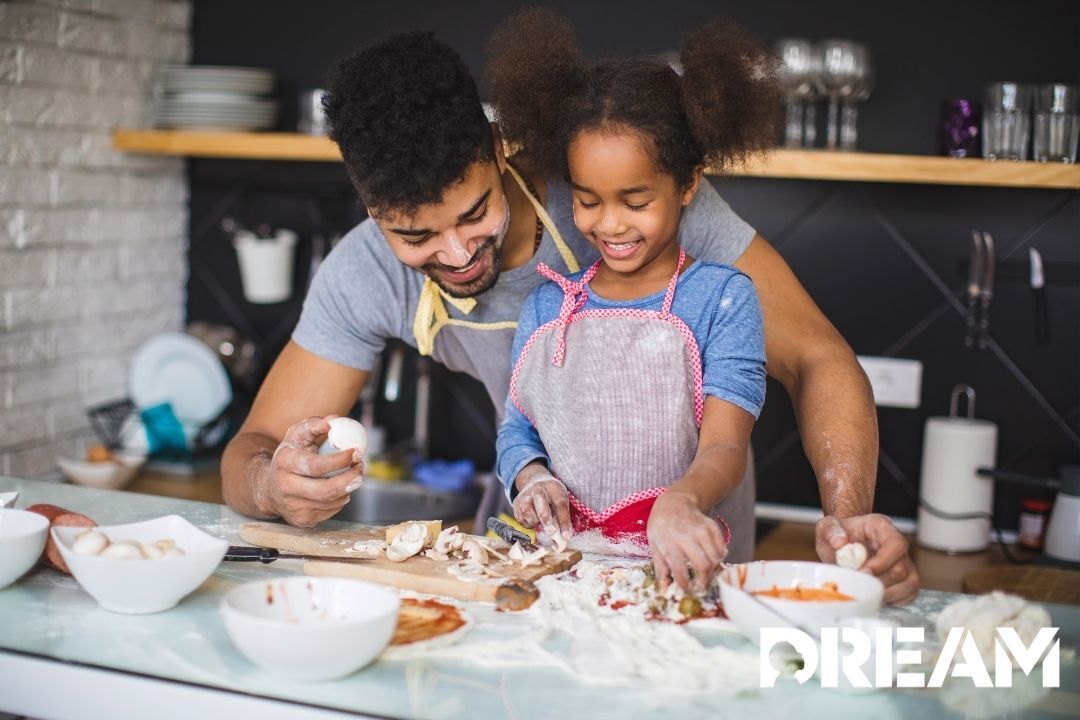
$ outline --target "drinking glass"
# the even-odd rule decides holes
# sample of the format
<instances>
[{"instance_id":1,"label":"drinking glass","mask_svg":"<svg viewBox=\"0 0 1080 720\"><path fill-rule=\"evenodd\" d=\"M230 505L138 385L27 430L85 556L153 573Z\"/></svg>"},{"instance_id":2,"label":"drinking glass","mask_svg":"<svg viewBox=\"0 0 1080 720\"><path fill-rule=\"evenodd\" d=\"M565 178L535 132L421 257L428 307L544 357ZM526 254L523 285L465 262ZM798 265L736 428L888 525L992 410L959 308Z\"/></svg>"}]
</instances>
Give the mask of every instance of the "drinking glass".
<instances>
[{"instance_id":1,"label":"drinking glass","mask_svg":"<svg viewBox=\"0 0 1080 720\"><path fill-rule=\"evenodd\" d=\"M843 150L852 151L856 149L858 103L867 100L874 88L875 79L869 53L866 47L856 43L853 49L854 57L853 72L855 76L854 86L850 94L842 98L842 107L840 137L840 144Z\"/></svg>"},{"instance_id":2,"label":"drinking glass","mask_svg":"<svg viewBox=\"0 0 1080 720\"><path fill-rule=\"evenodd\" d=\"M857 43L847 40L831 39L823 41L819 46L820 70L817 77L819 89L828 99L828 111L826 148L834 150L840 148L839 118L840 100L852 96L861 80L859 75Z\"/></svg>"},{"instance_id":3,"label":"drinking glass","mask_svg":"<svg viewBox=\"0 0 1080 720\"><path fill-rule=\"evenodd\" d=\"M1022 160L1026 159L1031 123L1031 91L1029 87L1016 82L1006 81L986 84L983 108L983 156L990 160L1004 159L1013 160Z\"/></svg>"},{"instance_id":4,"label":"drinking glass","mask_svg":"<svg viewBox=\"0 0 1080 720\"><path fill-rule=\"evenodd\" d=\"M816 58L811 43L806 40L786 38L778 41L775 48L777 56L781 59L780 79L785 99L786 115L784 138L784 146L791 148L803 147L804 142L805 129L804 118L804 102L812 102L815 91L814 80ZM816 133L810 135L810 146L812 146Z\"/></svg>"},{"instance_id":5,"label":"drinking glass","mask_svg":"<svg viewBox=\"0 0 1080 720\"><path fill-rule=\"evenodd\" d=\"M1080 118L1077 113L1077 86L1056 83L1038 86L1035 93L1033 154L1035 160L1042 162L1057 162L1072 163L1076 161Z\"/></svg>"}]
</instances>

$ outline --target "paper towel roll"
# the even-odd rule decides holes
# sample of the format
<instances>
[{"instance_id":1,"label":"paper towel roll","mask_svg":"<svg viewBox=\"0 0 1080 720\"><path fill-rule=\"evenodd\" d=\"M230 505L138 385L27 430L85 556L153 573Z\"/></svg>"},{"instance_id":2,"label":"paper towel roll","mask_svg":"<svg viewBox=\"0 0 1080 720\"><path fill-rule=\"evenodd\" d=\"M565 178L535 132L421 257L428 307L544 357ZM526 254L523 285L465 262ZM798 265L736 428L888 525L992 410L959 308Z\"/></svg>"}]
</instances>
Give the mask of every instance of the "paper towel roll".
<instances>
[{"instance_id":1,"label":"paper towel roll","mask_svg":"<svg viewBox=\"0 0 1080 720\"><path fill-rule=\"evenodd\" d=\"M917 530L917 541L920 545L949 552L969 552L983 550L989 545L990 519L947 520L925 510L924 503L941 512L952 514L991 513L993 500L993 480L976 475L978 467L995 467L997 427L992 421L953 417L931 417L926 421L924 437Z\"/></svg>"}]
</instances>

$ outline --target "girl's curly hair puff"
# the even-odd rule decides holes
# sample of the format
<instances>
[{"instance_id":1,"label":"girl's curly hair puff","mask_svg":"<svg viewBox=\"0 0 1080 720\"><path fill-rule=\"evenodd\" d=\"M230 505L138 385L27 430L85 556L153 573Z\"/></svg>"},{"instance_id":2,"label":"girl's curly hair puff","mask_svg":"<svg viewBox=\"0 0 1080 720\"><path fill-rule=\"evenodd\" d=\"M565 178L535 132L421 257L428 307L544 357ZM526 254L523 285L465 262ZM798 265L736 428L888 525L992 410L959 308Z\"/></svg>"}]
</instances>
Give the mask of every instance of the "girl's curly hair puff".
<instances>
[{"instance_id":1,"label":"girl's curly hair puff","mask_svg":"<svg viewBox=\"0 0 1080 720\"><path fill-rule=\"evenodd\" d=\"M522 149L516 162L535 173L566 172L566 148L578 133L589 130L638 132L646 141L657 167L673 176L681 188L691 181L695 168L706 163L718 171L728 170L774 145L780 108L778 63L759 40L730 21L718 19L685 36L680 56L681 76L663 59L656 57L619 58L587 65L577 48L572 29L564 18L549 9L530 7L504 20L488 42L488 74L489 93L506 140Z\"/></svg>"}]
</instances>

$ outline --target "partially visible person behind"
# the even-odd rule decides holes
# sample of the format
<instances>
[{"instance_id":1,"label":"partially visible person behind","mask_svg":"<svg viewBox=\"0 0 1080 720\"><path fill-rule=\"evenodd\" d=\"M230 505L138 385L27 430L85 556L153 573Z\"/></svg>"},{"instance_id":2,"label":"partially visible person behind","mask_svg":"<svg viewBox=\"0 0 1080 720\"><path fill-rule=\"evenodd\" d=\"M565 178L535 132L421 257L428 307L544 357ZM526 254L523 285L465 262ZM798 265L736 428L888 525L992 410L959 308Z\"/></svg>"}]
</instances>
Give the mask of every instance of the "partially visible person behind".
<instances>
[{"instance_id":1,"label":"partially visible person behind","mask_svg":"<svg viewBox=\"0 0 1080 720\"><path fill-rule=\"evenodd\" d=\"M544 280L534 270L539 261L567 275L596 260L596 251L574 227L571 192L564 180L527 171L515 174L504 157L502 140L484 116L475 82L457 52L427 33L410 31L366 45L339 63L331 78L326 108L331 130L358 195L373 215L346 234L319 268L291 340L271 368L242 427L226 449L222 463L223 494L231 509L252 517L279 517L290 524L309 527L338 513L362 478L363 464L349 452L318 457L314 451L328 429L326 417L349 412L388 339L399 339L448 367L471 375L484 383L500 417L509 384L510 351L517 319L526 296ZM877 463L876 417L869 386L851 350L810 299L780 255L723 201L709 182L702 182L680 225L709 243L691 251L699 259L732 264L754 279L764 316L768 371L791 395L805 450L816 473L826 517L817 530L819 556L831 563L834 550L849 539L864 542L873 554L867 566L887 584L887 601L911 600L919 585L903 538L884 516L870 514ZM752 508L754 486L750 472L723 504ZM753 527L733 537L730 557L748 559L753 549ZM348 472L326 479L327 472L343 468Z\"/></svg>"},{"instance_id":2,"label":"partially visible person behind","mask_svg":"<svg viewBox=\"0 0 1080 720\"><path fill-rule=\"evenodd\" d=\"M703 589L726 557L729 526L715 508L743 479L752 427L765 398L765 353L761 312L751 280L733 267L690 258L679 242L680 219L701 185L705 165L727 167L774 144L779 94L775 63L761 43L729 21L717 20L688 35L680 53L681 77L663 58L624 58L589 65L580 60L567 23L549 10L520 12L501 26L491 42L490 74L515 77L510 91L492 98L510 142L527 136L534 166L570 178L576 226L601 255L589 268L564 278L543 264L537 270L548 279L525 303L514 340L510 395L498 437L497 469L520 521L558 535L559 517L569 515L575 532L597 531L613 544L649 549L662 590L673 580L681 587ZM513 39L523 36L551 39L550 43L522 45ZM754 524L752 509L736 523L742 529Z\"/></svg>"}]
</instances>

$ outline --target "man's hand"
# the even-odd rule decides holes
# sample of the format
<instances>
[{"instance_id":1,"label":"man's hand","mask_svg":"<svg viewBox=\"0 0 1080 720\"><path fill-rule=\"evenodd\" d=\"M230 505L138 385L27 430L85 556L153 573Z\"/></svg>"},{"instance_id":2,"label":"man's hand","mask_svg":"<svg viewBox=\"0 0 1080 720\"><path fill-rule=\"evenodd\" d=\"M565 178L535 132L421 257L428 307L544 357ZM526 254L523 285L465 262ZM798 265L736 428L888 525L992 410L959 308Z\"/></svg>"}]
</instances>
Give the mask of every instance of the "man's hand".
<instances>
[{"instance_id":1,"label":"man's hand","mask_svg":"<svg viewBox=\"0 0 1080 720\"><path fill-rule=\"evenodd\" d=\"M647 534L657 580L663 592L673 579L683 590L703 591L719 568L728 551L719 524L700 511L691 497L680 492L668 491L657 499L648 519ZM688 564L694 569L694 578L691 584L687 568Z\"/></svg>"},{"instance_id":2,"label":"man's hand","mask_svg":"<svg viewBox=\"0 0 1080 720\"><path fill-rule=\"evenodd\" d=\"M513 502L513 508L516 519L527 527L542 529L551 537L568 537L572 531L569 509L568 492L566 486L542 466L527 465L519 474L515 482L519 492Z\"/></svg>"},{"instance_id":3,"label":"man's hand","mask_svg":"<svg viewBox=\"0 0 1080 720\"><path fill-rule=\"evenodd\" d=\"M817 553L823 562L834 563L836 550L850 542L860 542L867 548L868 558L861 569L877 576L885 586L884 600L888 603L897 605L911 603L918 596L919 576L908 554L908 543L888 518L880 513L842 518L827 515L816 524L815 541Z\"/></svg>"},{"instance_id":4,"label":"man's hand","mask_svg":"<svg viewBox=\"0 0 1080 720\"><path fill-rule=\"evenodd\" d=\"M256 502L270 514L279 516L291 525L302 527L311 527L336 514L349 501L350 493L361 485L364 467L360 451L347 450L327 455L318 455L318 446L329 430L328 418L310 417L289 427L284 438L273 453L268 476L259 479L256 491ZM346 471L327 479L327 474L339 470Z\"/></svg>"}]
</instances>

